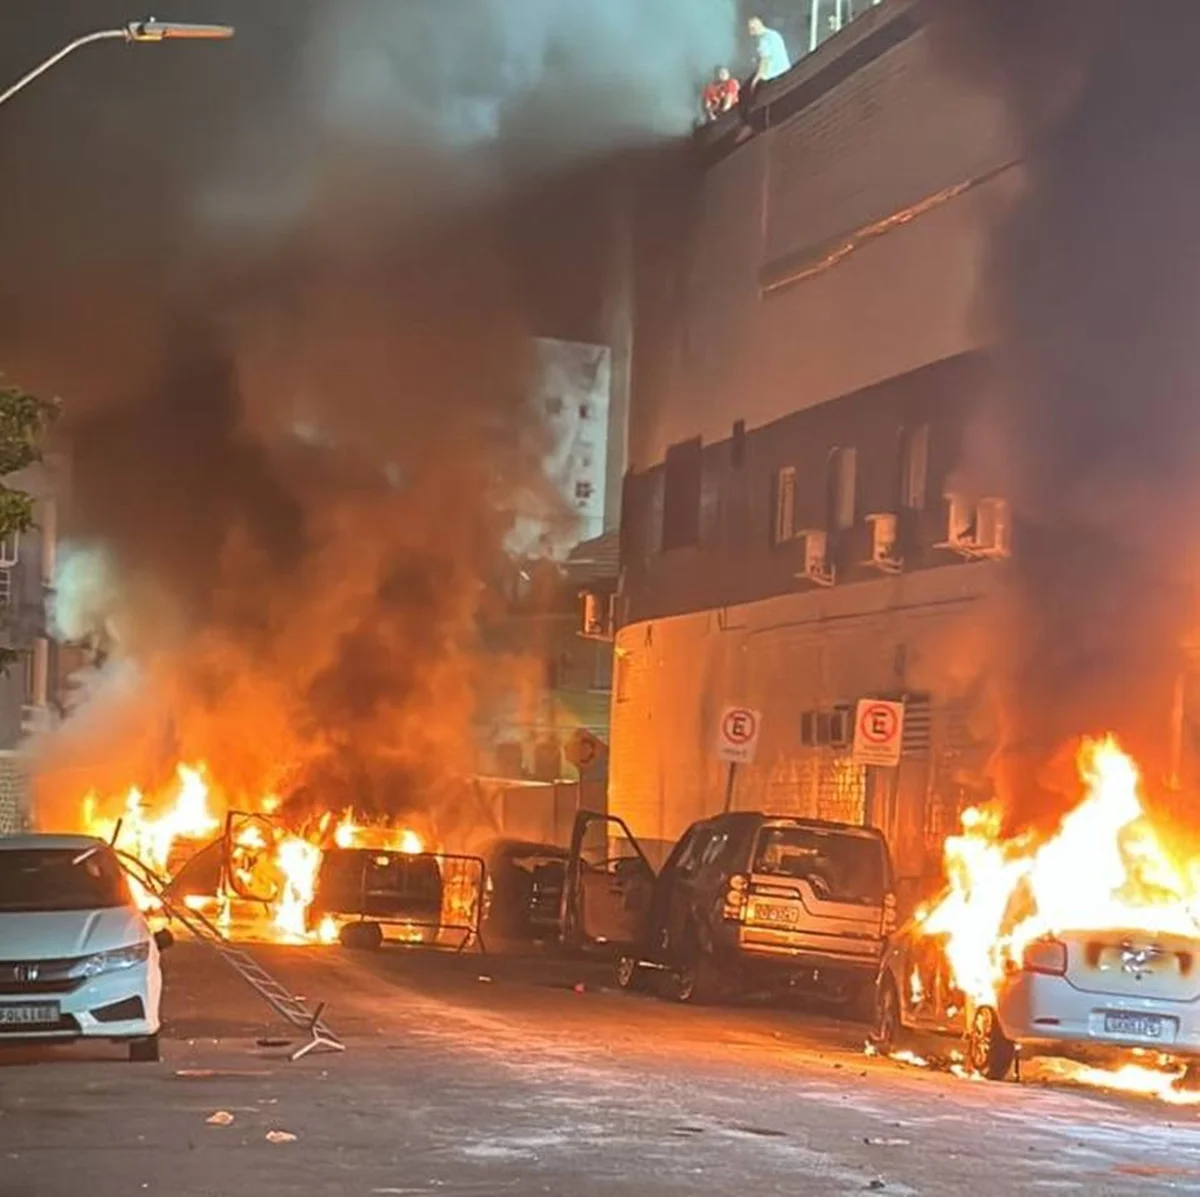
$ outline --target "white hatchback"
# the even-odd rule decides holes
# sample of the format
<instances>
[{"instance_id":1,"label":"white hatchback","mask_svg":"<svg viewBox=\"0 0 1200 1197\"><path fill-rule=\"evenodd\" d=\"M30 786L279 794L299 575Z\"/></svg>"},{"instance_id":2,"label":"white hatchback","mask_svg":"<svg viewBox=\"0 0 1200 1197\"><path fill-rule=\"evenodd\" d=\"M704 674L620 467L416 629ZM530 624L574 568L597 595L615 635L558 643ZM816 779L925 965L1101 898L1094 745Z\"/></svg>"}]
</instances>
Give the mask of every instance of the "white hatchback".
<instances>
[{"instance_id":1,"label":"white hatchback","mask_svg":"<svg viewBox=\"0 0 1200 1197\"><path fill-rule=\"evenodd\" d=\"M975 1071L993 1080L1005 1077L1017 1055L1058 1055L1089 1059L1140 1048L1191 1062L1200 1056L1200 939L1122 930L1066 933L1033 941L998 985L994 1005L973 1005L953 985L939 939L925 936L911 923L890 942L877 984L877 1014L873 1039L880 1050L889 1050L902 1035L962 1037L967 1060Z\"/></svg>"},{"instance_id":2,"label":"white hatchback","mask_svg":"<svg viewBox=\"0 0 1200 1197\"><path fill-rule=\"evenodd\" d=\"M0 1044L101 1039L127 1043L131 1061L157 1060L162 980L159 953L172 943L169 931L153 933L133 899L124 873L113 850L102 841L86 836L26 835L0 838Z\"/></svg>"}]
</instances>

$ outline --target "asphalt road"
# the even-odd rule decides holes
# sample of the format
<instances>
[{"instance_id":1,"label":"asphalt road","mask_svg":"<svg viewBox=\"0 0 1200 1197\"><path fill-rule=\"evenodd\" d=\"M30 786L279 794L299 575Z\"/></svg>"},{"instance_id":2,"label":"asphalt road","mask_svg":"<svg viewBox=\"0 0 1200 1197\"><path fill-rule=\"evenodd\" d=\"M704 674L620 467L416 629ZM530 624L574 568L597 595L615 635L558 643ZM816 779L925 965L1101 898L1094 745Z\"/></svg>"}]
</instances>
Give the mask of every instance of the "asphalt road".
<instances>
[{"instance_id":1,"label":"asphalt road","mask_svg":"<svg viewBox=\"0 0 1200 1197\"><path fill-rule=\"evenodd\" d=\"M347 1053L287 1062L285 1049L255 1042L282 1030L256 996L205 948L182 944L167 955L167 1030L162 1064L132 1065L107 1045L0 1054L0 1197L268 1197L553 1194L571 1197L623 1194L886 1194L1200 1193L1200 1111L1070 1087L979 1082L863 1056L861 1028L784 1009L692 1009L610 991L602 969L564 961L463 957L397 949L366 957L331 948L269 948L259 957L308 1001L326 1000L330 1024L347 1040Z\"/></svg>"}]
</instances>

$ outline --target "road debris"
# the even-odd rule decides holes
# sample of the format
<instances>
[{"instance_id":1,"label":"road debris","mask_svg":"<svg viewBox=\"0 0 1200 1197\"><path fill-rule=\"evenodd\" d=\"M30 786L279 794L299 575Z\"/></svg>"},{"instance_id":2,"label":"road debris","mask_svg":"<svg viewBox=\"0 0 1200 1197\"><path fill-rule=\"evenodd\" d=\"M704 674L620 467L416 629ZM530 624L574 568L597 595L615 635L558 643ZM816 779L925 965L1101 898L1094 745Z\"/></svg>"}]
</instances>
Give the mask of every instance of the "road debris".
<instances>
[{"instance_id":1,"label":"road debris","mask_svg":"<svg viewBox=\"0 0 1200 1197\"><path fill-rule=\"evenodd\" d=\"M280 1144L293 1142L297 1140L297 1136L290 1132L279 1130L268 1131L265 1137L267 1141L273 1144Z\"/></svg>"},{"instance_id":2,"label":"road debris","mask_svg":"<svg viewBox=\"0 0 1200 1197\"><path fill-rule=\"evenodd\" d=\"M233 1124L235 1117L232 1113L224 1110L217 1110L205 1120L208 1125L224 1127Z\"/></svg>"}]
</instances>

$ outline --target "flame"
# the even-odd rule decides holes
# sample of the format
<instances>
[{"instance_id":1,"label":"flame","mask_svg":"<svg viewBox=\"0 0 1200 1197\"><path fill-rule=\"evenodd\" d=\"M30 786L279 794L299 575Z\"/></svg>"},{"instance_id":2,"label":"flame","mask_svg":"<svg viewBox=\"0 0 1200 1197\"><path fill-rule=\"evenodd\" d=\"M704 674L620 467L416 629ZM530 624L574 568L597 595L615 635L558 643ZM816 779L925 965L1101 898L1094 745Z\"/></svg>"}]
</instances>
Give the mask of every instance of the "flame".
<instances>
[{"instance_id":1,"label":"flame","mask_svg":"<svg viewBox=\"0 0 1200 1197\"><path fill-rule=\"evenodd\" d=\"M283 877L283 885L273 916L273 927L284 935L299 938L307 937L307 911L314 897L316 879L323 853L319 846L297 836L288 836L278 844L274 859Z\"/></svg>"},{"instance_id":2,"label":"flame","mask_svg":"<svg viewBox=\"0 0 1200 1197\"><path fill-rule=\"evenodd\" d=\"M416 855L428 850L424 838L410 827L360 823L352 810L337 817L329 811L305 828L286 828L280 823L281 799L269 792L252 805L263 818L243 821L232 830L228 864L238 893L262 895L270 904L267 932L276 938L336 942L339 931L335 921L326 917L314 931L307 924L324 849L332 844L342 848L361 848ZM172 857L176 849L187 842L205 843L219 835L223 820L214 811L214 798L204 764L179 764L171 784L151 797L135 786L115 800L103 801L97 793L86 793L79 808L82 827L87 833L111 840L116 833L118 846L165 879L180 862ZM209 896L191 895L184 900L188 909L216 913L223 930L232 926L231 894L222 893ZM156 900L131 878L131 887L140 906L148 910L157 906Z\"/></svg>"},{"instance_id":3,"label":"flame","mask_svg":"<svg viewBox=\"0 0 1200 1197\"><path fill-rule=\"evenodd\" d=\"M1112 738L1084 741L1077 762L1085 797L1041 843L1029 835L1003 839L998 810L976 808L963 813L963 831L944 845L948 892L921 923L924 933L943 937L955 985L978 1004L994 1004L998 987L1008 970L1019 966L1024 948L1041 937L1065 932L1119 930L1198 935L1197 892L1190 876L1173 861L1144 811L1138 769Z\"/></svg>"}]
</instances>

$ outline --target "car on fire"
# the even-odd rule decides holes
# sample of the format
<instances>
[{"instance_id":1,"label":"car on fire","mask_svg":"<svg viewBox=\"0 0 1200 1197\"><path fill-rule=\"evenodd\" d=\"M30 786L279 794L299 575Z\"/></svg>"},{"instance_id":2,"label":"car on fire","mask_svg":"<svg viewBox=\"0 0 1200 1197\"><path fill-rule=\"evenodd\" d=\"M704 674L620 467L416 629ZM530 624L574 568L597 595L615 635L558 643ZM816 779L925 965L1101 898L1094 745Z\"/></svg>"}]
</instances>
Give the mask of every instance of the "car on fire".
<instances>
[{"instance_id":1,"label":"car on fire","mask_svg":"<svg viewBox=\"0 0 1200 1197\"><path fill-rule=\"evenodd\" d=\"M126 1043L131 1061L158 1060L162 979L159 955L173 940L168 930L153 933L135 902L116 853L103 841L87 836L20 835L0 839L0 1045L99 1039Z\"/></svg>"},{"instance_id":2,"label":"car on fire","mask_svg":"<svg viewBox=\"0 0 1200 1197\"><path fill-rule=\"evenodd\" d=\"M889 1053L906 1040L922 1048L939 1041L959 1040L969 1069L991 1080L1005 1079L1019 1058L1046 1054L1102 1063L1133 1048L1187 1060L1200 1057L1200 938L1122 930L1062 932L1033 939L1003 970L988 1001L973 1000L955 985L942 937L925 933L919 916L910 921L892 940L882 962L876 990L876 1013L872 1041L878 1051Z\"/></svg>"},{"instance_id":3,"label":"car on fire","mask_svg":"<svg viewBox=\"0 0 1200 1197\"><path fill-rule=\"evenodd\" d=\"M305 913L309 931L317 931L325 919L332 919L338 927L338 939L344 947L372 950L382 946L384 926L397 928L401 939L429 944L436 943L443 921L444 881L434 855L359 848L331 848L324 852L315 881L313 900Z\"/></svg>"},{"instance_id":4,"label":"car on fire","mask_svg":"<svg viewBox=\"0 0 1200 1197\"><path fill-rule=\"evenodd\" d=\"M868 1021L874 1011L876 975L895 916L890 858L884 838L876 828L752 812L726 813L694 823L682 836L657 874L621 819L585 813L577 819L564 898L564 938L568 944L606 944L617 956L617 984L629 990L654 979L659 993L686 1002L717 1001L749 992L807 991L847 1003L856 1015Z\"/></svg>"}]
</instances>

